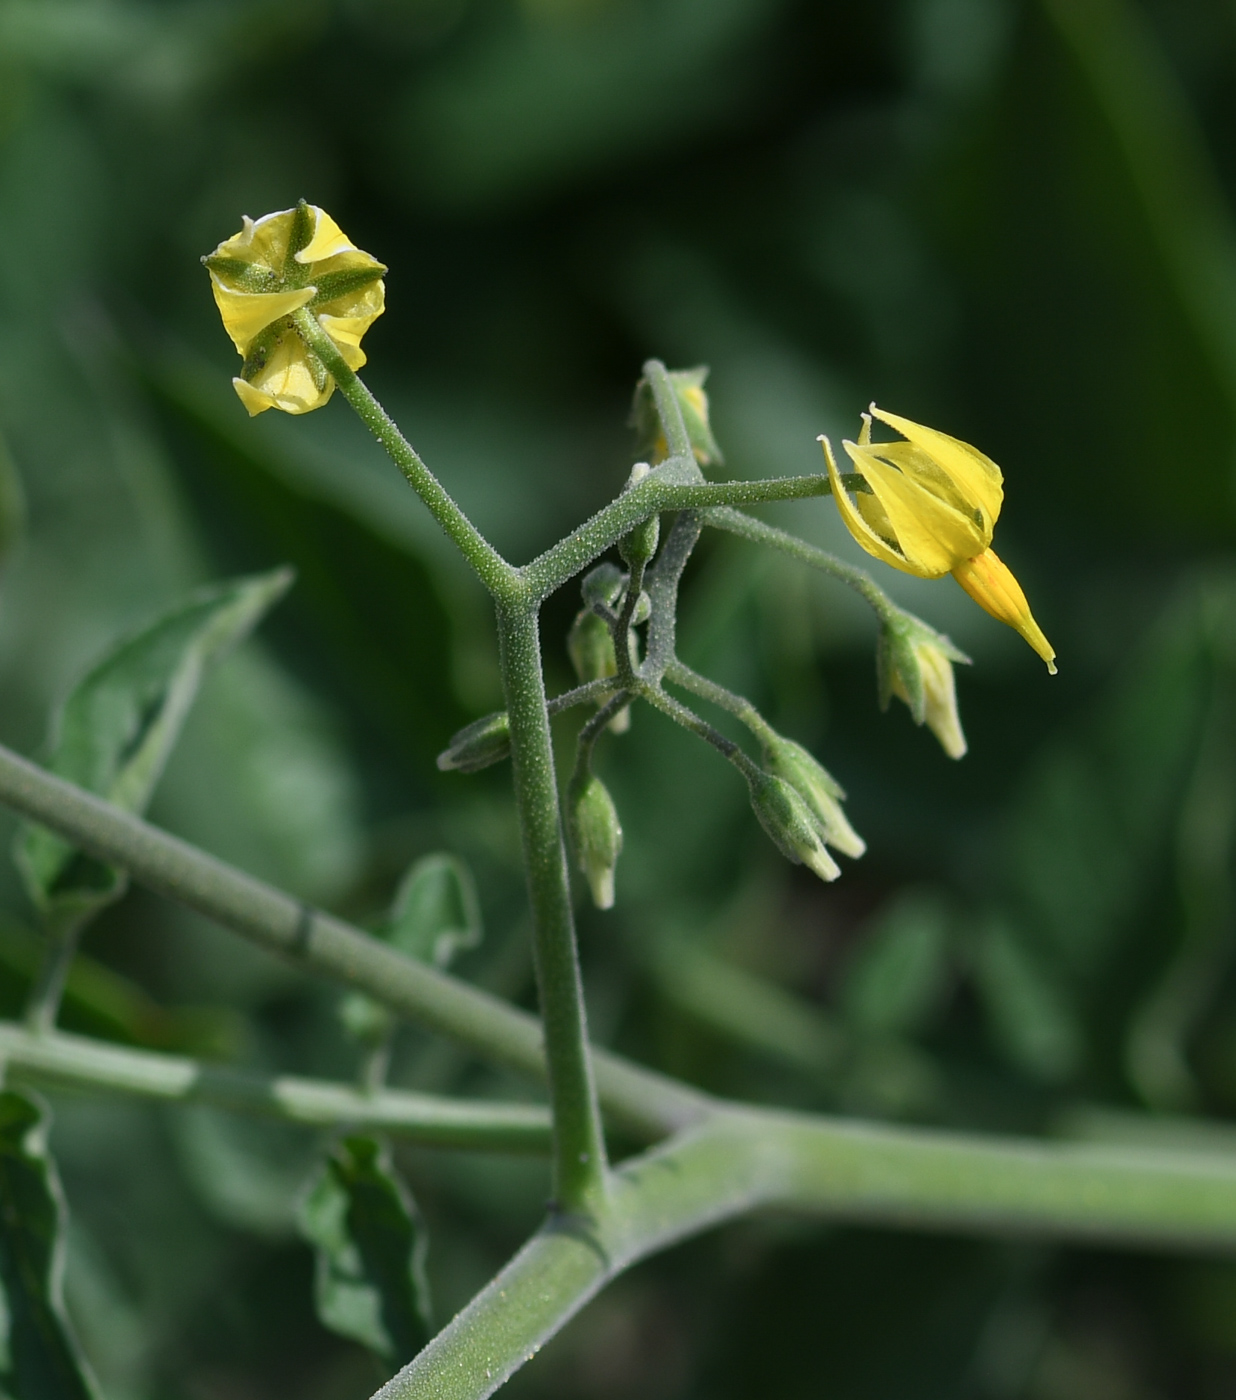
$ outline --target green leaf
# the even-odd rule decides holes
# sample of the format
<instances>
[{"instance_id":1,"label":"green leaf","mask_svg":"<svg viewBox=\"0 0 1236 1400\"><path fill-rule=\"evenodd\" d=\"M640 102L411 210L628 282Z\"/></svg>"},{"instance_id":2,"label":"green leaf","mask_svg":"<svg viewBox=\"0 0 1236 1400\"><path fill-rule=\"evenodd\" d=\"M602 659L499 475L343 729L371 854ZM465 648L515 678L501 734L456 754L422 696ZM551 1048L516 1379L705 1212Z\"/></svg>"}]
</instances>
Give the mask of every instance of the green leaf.
<instances>
[{"instance_id":1,"label":"green leaf","mask_svg":"<svg viewBox=\"0 0 1236 1400\"><path fill-rule=\"evenodd\" d=\"M474 881L465 863L453 854L439 852L422 857L408 871L398 889L389 920L379 935L410 957L445 970L460 952L478 946L482 936L480 908Z\"/></svg>"},{"instance_id":2,"label":"green leaf","mask_svg":"<svg viewBox=\"0 0 1236 1400\"><path fill-rule=\"evenodd\" d=\"M145 810L207 670L248 633L291 584L291 572L284 569L198 590L107 652L75 686L53 721L48 769L132 813ZM40 826L26 825L17 838L14 856L31 898L51 923L85 917L119 897L125 886L124 873L80 854L69 844Z\"/></svg>"},{"instance_id":3,"label":"green leaf","mask_svg":"<svg viewBox=\"0 0 1236 1400\"><path fill-rule=\"evenodd\" d=\"M354 1136L341 1139L328 1154L323 1170L302 1204L299 1223L303 1235L316 1249L315 1301L319 1319L330 1330L363 1344L393 1364L402 1365L421 1349L430 1336L428 1292L423 1270L427 1239L411 1193L392 1167L388 1146L377 1137Z\"/></svg>"},{"instance_id":4,"label":"green leaf","mask_svg":"<svg viewBox=\"0 0 1236 1400\"><path fill-rule=\"evenodd\" d=\"M3 1289L3 1339L0 1343L0 1395L18 1400L98 1400L98 1391L81 1355L65 1314L62 1297L66 1211L56 1169L46 1147L49 1111L31 1096L11 1091L0 1092L0 1283Z\"/></svg>"}]
</instances>

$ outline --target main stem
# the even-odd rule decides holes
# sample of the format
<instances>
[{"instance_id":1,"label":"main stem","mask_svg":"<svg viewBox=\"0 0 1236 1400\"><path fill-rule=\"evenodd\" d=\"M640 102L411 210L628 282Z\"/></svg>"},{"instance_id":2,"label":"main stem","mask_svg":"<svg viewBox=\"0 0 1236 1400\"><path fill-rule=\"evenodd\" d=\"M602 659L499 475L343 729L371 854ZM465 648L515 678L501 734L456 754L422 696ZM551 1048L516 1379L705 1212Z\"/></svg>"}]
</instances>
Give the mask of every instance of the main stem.
<instances>
[{"instance_id":1,"label":"main stem","mask_svg":"<svg viewBox=\"0 0 1236 1400\"><path fill-rule=\"evenodd\" d=\"M607 1178L605 1147L587 1039L586 1019L541 662L537 608L525 599L498 598L497 614L501 663L511 735L514 788L534 923L534 951L554 1126L554 1189L556 1205L563 1211L598 1215L604 1201Z\"/></svg>"}]
</instances>

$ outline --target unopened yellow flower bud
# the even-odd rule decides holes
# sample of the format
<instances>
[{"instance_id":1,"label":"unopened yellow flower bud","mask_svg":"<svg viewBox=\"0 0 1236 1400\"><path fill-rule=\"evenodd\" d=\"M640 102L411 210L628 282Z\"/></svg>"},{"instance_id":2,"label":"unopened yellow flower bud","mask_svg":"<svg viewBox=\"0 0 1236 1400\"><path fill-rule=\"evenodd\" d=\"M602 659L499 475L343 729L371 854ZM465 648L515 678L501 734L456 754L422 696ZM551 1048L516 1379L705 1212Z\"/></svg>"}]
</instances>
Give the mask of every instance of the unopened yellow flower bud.
<instances>
[{"instance_id":1,"label":"unopened yellow flower bud","mask_svg":"<svg viewBox=\"0 0 1236 1400\"><path fill-rule=\"evenodd\" d=\"M866 552L895 568L918 577L935 578L950 572L987 611L1017 629L1055 673L1054 652L1034 620L1019 585L990 549L993 530L1003 502L1002 472L994 462L969 444L899 416L883 412L872 403L857 442L842 442L865 488L848 495L827 438L821 436L833 493L843 522ZM872 443L870 435L872 415L902 434L904 441Z\"/></svg>"},{"instance_id":2,"label":"unopened yellow flower bud","mask_svg":"<svg viewBox=\"0 0 1236 1400\"><path fill-rule=\"evenodd\" d=\"M383 265L353 245L326 212L303 201L295 208L244 221L243 229L202 260L211 275L213 292L226 329L245 363L232 384L251 416L273 407L297 415L324 405L334 390L334 381L305 346L289 318L303 307L312 313L351 369L359 369L367 360L359 342L384 308Z\"/></svg>"},{"instance_id":3,"label":"unopened yellow flower bud","mask_svg":"<svg viewBox=\"0 0 1236 1400\"><path fill-rule=\"evenodd\" d=\"M572 845L578 866L587 879L595 906L600 909L611 909L615 899L614 878L615 866L623 844L623 835L618 815L611 796L599 778L591 774L570 794L569 822Z\"/></svg>"},{"instance_id":4,"label":"unopened yellow flower bud","mask_svg":"<svg viewBox=\"0 0 1236 1400\"><path fill-rule=\"evenodd\" d=\"M708 397L703 387L710 370L702 366L690 370L672 371L668 375L675 391L693 454L700 467L723 463L723 457L710 428ZM638 455L654 465L667 459L668 447L656 408L655 399L649 381L642 379L637 383L631 416L631 424L636 430Z\"/></svg>"},{"instance_id":5,"label":"unopened yellow flower bud","mask_svg":"<svg viewBox=\"0 0 1236 1400\"><path fill-rule=\"evenodd\" d=\"M952 663L970 660L946 637L907 615L886 622L882 628L877 655L877 662L881 708L887 708L890 698L895 695L907 705L916 724L927 724L949 757L959 759L967 752L967 745L960 723Z\"/></svg>"}]
</instances>

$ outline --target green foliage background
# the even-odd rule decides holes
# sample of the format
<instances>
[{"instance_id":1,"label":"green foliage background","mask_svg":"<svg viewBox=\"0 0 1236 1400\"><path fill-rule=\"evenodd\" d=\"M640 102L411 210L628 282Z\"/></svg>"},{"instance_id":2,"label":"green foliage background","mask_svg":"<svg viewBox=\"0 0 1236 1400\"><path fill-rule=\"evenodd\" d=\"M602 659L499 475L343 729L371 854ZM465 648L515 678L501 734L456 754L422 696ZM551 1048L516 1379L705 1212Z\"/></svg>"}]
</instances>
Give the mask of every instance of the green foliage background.
<instances>
[{"instance_id":1,"label":"green foliage background","mask_svg":"<svg viewBox=\"0 0 1236 1400\"><path fill-rule=\"evenodd\" d=\"M525 559L617 491L631 463L624 417L642 358L710 364L714 425L735 476L818 470L817 433L852 434L869 399L978 443L1005 467L1008 501L997 540L1061 656L1059 678L947 582L887 578L889 590L975 657L958 684L971 754L953 765L900 708L875 711L872 622L850 597L733 539L709 540L690 572L680 631L685 659L755 700L840 777L870 853L829 888L784 864L756 827L734 773L650 712L599 753L628 833L614 913L580 915L596 1036L709 1088L804 1106L1010 1131L1119 1133L1121 1108L1226 1119L1236 1113L1232 857L1236 820L1236 145L1236 9L1217 0L0 0L0 537L0 739L30 752L44 739L49 707L112 639L198 583L291 562L299 582L267 627L208 682L154 803L154 819L302 895L375 924L414 858L448 848L477 872L487 936L459 970L525 1003L532 993L514 827L502 768L471 778L436 773L432 759L455 728L499 703L486 603L404 484L339 400L308 420L246 419L227 382L236 368L197 259L252 216L310 198L390 267L387 314L368 335L368 380L451 491L505 552ZM512 1384L523 1397L1109 1400L1228 1396L1236 1385L1236 1265L757 1221L683 1247L619 1282ZM313 1320L313 1260L294 1223L319 1145L305 1134L211 1114L61 1098L52 1138L72 1213L67 1303L108 1400L364 1396L382 1379L374 1359ZM356 1066L333 993L136 891L92 930L61 1024L137 1044L347 1077ZM400 1150L431 1238L428 1268L440 1324L538 1219L547 1179L537 1163ZM17 1013L35 956L36 923L11 869L0 876L0 1010ZM512 1093L445 1046L407 1030L396 1046L395 1083ZM829 504L815 501L769 517L856 558ZM569 683L563 638L578 601L563 595L546 615L550 684Z\"/></svg>"}]
</instances>

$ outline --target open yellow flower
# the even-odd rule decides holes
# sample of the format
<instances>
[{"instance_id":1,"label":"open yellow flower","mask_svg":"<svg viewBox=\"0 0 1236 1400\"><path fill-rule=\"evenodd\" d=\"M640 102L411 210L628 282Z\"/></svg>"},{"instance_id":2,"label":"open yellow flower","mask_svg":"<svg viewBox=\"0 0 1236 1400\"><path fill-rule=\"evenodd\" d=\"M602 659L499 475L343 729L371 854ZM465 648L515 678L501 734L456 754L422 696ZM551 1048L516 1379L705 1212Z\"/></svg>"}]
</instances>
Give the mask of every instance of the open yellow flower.
<instances>
[{"instance_id":1,"label":"open yellow flower","mask_svg":"<svg viewBox=\"0 0 1236 1400\"><path fill-rule=\"evenodd\" d=\"M252 416L273 407L296 415L322 406L334 391L334 380L305 346L289 318L302 307L311 311L352 370L359 369L367 360L359 342L384 308L383 264L355 247L328 213L303 201L295 208L269 214L255 221L246 216L241 232L228 239L203 260L211 276L213 292L225 327L244 363L233 387Z\"/></svg>"},{"instance_id":2,"label":"open yellow flower","mask_svg":"<svg viewBox=\"0 0 1236 1400\"><path fill-rule=\"evenodd\" d=\"M994 462L969 444L905 418L881 411L872 403L857 442L842 442L863 485L851 495L847 492L827 438L821 437L833 492L841 517L852 535L867 552L898 570L923 578L936 578L950 572L978 604L999 620L1015 628L1055 673L1055 652L1031 614L1026 598L1015 578L989 546L1003 500L1002 472ZM901 433L904 441L871 442L871 415Z\"/></svg>"}]
</instances>

